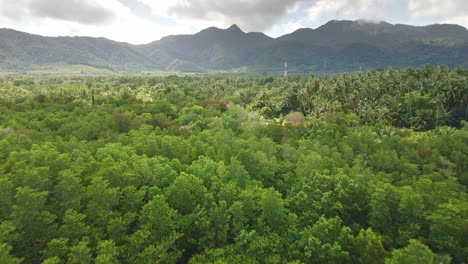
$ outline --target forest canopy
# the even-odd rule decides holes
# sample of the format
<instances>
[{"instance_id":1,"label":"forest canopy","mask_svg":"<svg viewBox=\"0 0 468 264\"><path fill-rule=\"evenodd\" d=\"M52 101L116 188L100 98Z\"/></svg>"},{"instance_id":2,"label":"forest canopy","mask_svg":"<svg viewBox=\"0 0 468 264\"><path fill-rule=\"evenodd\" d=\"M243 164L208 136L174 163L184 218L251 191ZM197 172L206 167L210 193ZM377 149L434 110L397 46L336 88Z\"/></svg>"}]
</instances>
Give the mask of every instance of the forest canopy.
<instances>
[{"instance_id":1,"label":"forest canopy","mask_svg":"<svg viewBox=\"0 0 468 264\"><path fill-rule=\"evenodd\" d=\"M47 77L6 75L0 77L0 257L1 263L359 263L463 263L468 261L468 68L426 67L419 69L377 70L369 72L323 76L291 76L287 78L263 76L156 76L152 75L104 76L51 76Z\"/></svg>"}]
</instances>

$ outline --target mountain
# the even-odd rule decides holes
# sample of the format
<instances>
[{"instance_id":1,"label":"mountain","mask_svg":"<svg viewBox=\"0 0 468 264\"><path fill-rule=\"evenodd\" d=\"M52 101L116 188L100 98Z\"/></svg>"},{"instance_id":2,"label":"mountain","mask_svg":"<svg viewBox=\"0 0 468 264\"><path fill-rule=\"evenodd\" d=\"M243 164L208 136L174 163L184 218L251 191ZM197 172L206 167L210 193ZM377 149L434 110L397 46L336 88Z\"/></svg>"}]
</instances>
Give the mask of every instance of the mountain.
<instances>
[{"instance_id":1,"label":"mountain","mask_svg":"<svg viewBox=\"0 0 468 264\"><path fill-rule=\"evenodd\" d=\"M420 27L400 24L395 25L385 22L372 22L363 20L351 21L346 20L342 21L333 20L316 29L301 29L278 38L279 46L291 45L291 43L301 44L308 49L300 54L317 54L314 59L316 63L307 62L299 58L295 61L322 71L352 71L360 68L369 69L388 67L420 66L424 64L444 64L452 66L461 65L467 65L468 53L468 31L463 27L456 25L432 25Z\"/></svg>"},{"instance_id":2,"label":"mountain","mask_svg":"<svg viewBox=\"0 0 468 264\"><path fill-rule=\"evenodd\" d=\"M0 68L13 69L28 69L35 66L58 65L85 65L100 68L114 69L123 67L122 65L129 64L138 67L152 67L153 63L148 59L132 45L125 43L121 43L102 38L80 37L44 37L25 33L9 29L0 29Z\"/></svg>"},{"instance_id":3,"label":"mountain","mask_svg":"<svg viewBox=\"0 0 468 264\"><path fill-rule=\"evenodd\" d=\"M173 61L183 62L197 69L227 69L245 66L248 58L254 55L262 48L271 44L275 40L262 33L244 33L237 25L233 25L226 29L221 29L214 27L207 28L194 35L183 35L169 36L162 39L141 47L140 50L150 58L159 62L159 67L164 67L164 65L169 65L169 70L180 70L173 66Z\"/></svg>"},{"instance_id":4,"label":"mountain","mask_svg":"<svg viewBox=\"0 0 468 264\"><path fill-rule=\"evenodd\" d=\"M322 45L331 45L341 47L356 43L365 43L374 45L380 47L391 47L405 42L419 40L453 40L468 41L468 33L466 29L460 26L447 24L443 25L432 25L420 27L400 24L393 25L386 22L373 22L362 20L351 21L347 20L339 21L333 20L314 30L307 28L298 30L277 39L281 41L297 41L309 44Z\"/></svg>"},{"instance_id":5,"label":"mountain","mask_svg":"<svg viewBox=\"0 0 468 264\"><path fill-rule=\"evenodd\" d=\"M304 28L275 39L258 32L244 33L236 24L224 30L212 26L192 35L178 35L168 36L145 45L134 45L114 41L103 38L79 37L45 37L21 32L10 29L0 29L0 70L24 70L59 65L82 65L118 71L127 70L145 70L199 72L218 70L228 71L241 69L251 72L278 73L282 71L284 57L288 58L290 71L299 73L306 72L336 72L364 70L386 67L397 67L420 66L426 64L444 64L449 66L468 65L468 32L466 28L457 25L443 24L424 26L414 26L362 20L332 20L316 29Z\"/></svg>"}]
</instances>

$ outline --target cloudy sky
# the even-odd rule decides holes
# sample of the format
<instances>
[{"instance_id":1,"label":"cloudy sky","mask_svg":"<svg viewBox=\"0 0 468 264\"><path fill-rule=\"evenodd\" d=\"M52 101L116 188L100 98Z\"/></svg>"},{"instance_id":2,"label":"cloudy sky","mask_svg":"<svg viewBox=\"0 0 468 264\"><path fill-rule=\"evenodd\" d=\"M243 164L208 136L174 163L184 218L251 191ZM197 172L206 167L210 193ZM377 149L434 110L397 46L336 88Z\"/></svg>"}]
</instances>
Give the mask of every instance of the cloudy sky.
<instances>
[{"instance_id":1,"label":"cloudy sky","mask_svg":"<svg viewBox=\"0 0 468 264\"><path fill-rule=\"evenodd\" d=\"M419 25L438 23L454 23L468 27L468 0L303 0L0 0L0 28L10 28L31 33L52 36L69 36L82 35L107 38L136 44L149 42L171 34L192 34L212 25L223 28L235 23L245 31L262 31L273 37L276 37L303 27L315 28L333 19L362 19Z\"/></svg>"}]
</instances>

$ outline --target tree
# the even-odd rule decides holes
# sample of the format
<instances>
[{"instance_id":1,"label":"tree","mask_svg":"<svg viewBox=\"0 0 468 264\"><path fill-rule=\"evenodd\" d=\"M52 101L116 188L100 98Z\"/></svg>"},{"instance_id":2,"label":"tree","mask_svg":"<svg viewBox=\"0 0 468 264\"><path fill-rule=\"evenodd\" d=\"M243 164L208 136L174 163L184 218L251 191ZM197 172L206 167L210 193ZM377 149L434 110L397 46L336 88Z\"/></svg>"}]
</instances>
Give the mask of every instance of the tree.
<instances>
[{"instance_id":1,"label":"tree","mask_svg":"<svg viewBox=\"0 0 468 264\"><path fill-rule=\"evenodd\" d=\"M82 238L90 234L90 227L84 222L86 215L78 213L72 209L66 211L62 221L64 223L60 227L58 231L59 235L63 238L65 238L69 240L71 244L75 244L82 240Z\"/></svg>"},{"instance_id":2,"label":"tree","mask_svg":"<svg viewBox=\"0 0 468 264\"><path fill-rule=\"evenodd\" d=\"M112 240L102 240L104 241L99 241L97 247L97 255L95 260L95 264L116 264L120 263L118 260L118 249L115 244Z\"/></svg>"},{"instance_id":3,"label":"tree","mask_svg":"<svg viewBox=\"0 0 468 264\"><path fill-rule=\"evenodd\" d=\"M341 220L337 217L328 219L324 217L320 217L318 221L312 226L306 228L303 233L300 243L300 247L304 249L304 253L302 261L306 262L323 263L347 263L349 260L349 253L347 250L351 241L351 230L347 227L343 226Z\"/></svg>"},{"instance_id":4,"label":"tree","mask_svg":"<svg viewBox=\"0 0 468 264\"><path fill-rule=\"evenodd\" d=\"M164 196L160 195L156 195L153 199L143 206L139 219L141 224L141 227L151 232L153 240L158 240L163 238L168 237L174 233L176 229L176 221L178 216L176 211L168 205Z\"/></svg>"},{"instance_id":5,"label":"tree","mask_svg":"<svg viewBox=\"0 0 468 264\"><path fill-rule=\"evenodd\" d=\"M0 204L3 206L0 206L0 219L6 219L10 214L11 216L12 208L14 201L15 189L13 183L6 178L7 177L3 177L1 178L0 179Z\"/></svg>"},{"instance_id":6,"label":"tree","mask_svg":"<svg viewBox=\"0 0 468 264\"><path fill-rule=\"evenodd\" d=\"M109 239L112 240L119 245L126 244L126 242L131 224L136 220L138 215L134 213L127 213L123 216L120 216L110 219L107 225L106 232L108 236Z\"/></svg>"},{"instance_id":7,"label":"tree","mask_svg":"<svg viewBox=\"0 0 468 264\"><path fill-rule=\"evenodd\" d=\"M23 259L18 258L11 253L12 249L13 249L12 244L20 238L16 232L16 227L11 222L7 221L0 222L0 263L11 264L21 263Z\"/></svg>"},{"instance_id":8,"label":"tree","mask_svg":"<svg viewBox=\"0 0 468 264\"><path fill-rule=\"evenodd\" d=\"M404 248L400 249L395 249L392 253L392 257L385 260L385 264L399 264L403 263L414 264L422 264L433 263L434 255L430 249L425 245L417 240L411 239L408 246Z\"/></svg>"},{"instance_id":9,"label":"tree","mask_svg":"<svg viewBox=\"0 0 468 264\"><path fill-rule=\"evenodd\" d=\"M71 247L70 252L68 256L68 260L67 263L74 264L91 264L92 262L92 257L90 248L88 246L88 242L83 240L77 244Z\"/></svg>"},{"instance_id":10,"label":"tree","mask_svg":"<svg viewBox=\"0 0 468 264\"><path fill-rule=\"evenodd\" d=\"M205 187L202 185L202 181L198 178L194 176L185 173L181 173L176 179L171 186L168 187L166 193L168 201L172 208L176 209L182 215L191 213L197 206L203 205L205 195L207 191Z\"/></svg>"},{"instance_id":11,"label":"tree","mask_svg":"<svg viewBox=\"0 0 468 264\"><path fill-rule=\"evenodd\" d=\"M272 231L281 234L286 232L287 228L287 211L284 205L285 203L281 196L281 194L272 188L268 188L270 189L265 190L260 200L261 214L259 217L259 221L267 228Z\"/></svg>"},{"instance_id":12,"label":"tree","mask_svg":"<svg viewBox=\"0 0 468 264\"><path fill-rule=\"evenodd\" d=\"M239 187L244 188L250 179L250 176L241 162L234 158L231 158L231 162L230 163L227 167L225 173L221 176L225 177L226 181L231 181L238 185Z\"/></svg>"},{"instance_id":13,"label":"tree","mask_svg":"<svg viewBox=\"0 0 468 264\"><path fill-rule=\"evenodd\" d=\"M108 182L100 177L96 177L91 180L91 184L87 186L86 191L86 196L89 199L86 210L86 215L96 226L100 227L104 227L114 214L114 209L118 202L118 192L116 188L109 188Z\"/></svg>"},{"instance_id":14,"label":"tree","mask_svg":"<svg viewBox=\"0 0 468 264\"><path fill-rule=\"evenodd\" d=\"M55 228L54 221L57 217L45 209L48 192L38 192L28 187L19 187L15 196L15 204L13 208L12 216L13 222L17 228L21 236L16 251L29 260L39 259L40 253L45 247L48 240L53 236Z\"/></svg>"},{"instance_id":15,"label":"tree","mask_svg":"<svg viewBox=\"0 0 468 264\"><path fill-rule=\"evenodd\" d=\"M10 264L18 264L22 262L22 259L16 257L11 255L10 253L12 249L13 248L9 245L5 243L0 243L0 261L1 263Z\"/></svg>"},{"instance_id":16,"label":"tree","mask_svg":"<svg viewBox=\"0 0 468 264\"><path fill-rule=\"evenodd\" d=\"M182 255L180 251L176 249L175 241L180 238L180 235L175 234L154 244L146 247L138 256L138 263L148 264L157 263L177 263L180 259Z\"/></svg>"},{"instance_id":17,"label":"tree","mask_svg":"<svg viewBox=\"0 0 468 264\"><path fill-rule=\"evenodd\" d=\"M381 236L376 233L370 228L367 229L361 229L357 237L352 240L352 249L353 257L356 259L357 263L368 264L383 264L387 253L383 247L382 242Z\"/></svg>"},{"instance_id":18,"label":"tree","mask_svg":"<svg viewBox=\"0 0 468 264\"><path fill-rule=\"evenodd\" d=\"M228 207L226 201L222 200L217 204L213 202L208 212L208 216L210 221L210 230L206 232L211 235L210 238L211 241L207 241L207 247L219 247L224 245L227 243L230 229L230 224L231 216L228 211Z\"/></svg>"},{"instance_id":19,"label":"tree","mask_svg":"<svg viewBox=\"0 0 468 264\"><path fill-rule=\"evenodd\" d=\"M214 181L217 181L218 173L218 163L214 161L210 158L205 156L200 156L197 160L192 163L187 169L187 172L198 177L203 180L203 183L206 188L211 188Z\"/></svg>"},{"instance_id":20,"label":"tree","mask_svg":"<svg viewBox=\"0 0 468 264\"><path fill-rule=\"evenodd\" d=\"M372 228L380 233L385 235L384 239L384 243L390 243L395 235L395 231L398 227L396 219L397 214L398 198L396 193L391 185L387 184L383 184L376 187L374 191L371 196L370 207L370 217L369 222Z\"/></svg>"},{"instance_id":21,"label":"tree","mask_svg":"<svg viewBox=\"0 0 468 264\"><path fill-rule=\"evenodd\" d=\"M51 262L56 259L60 262L64 262L70 251L69 244L69 239L67 238L54 238L47 244L47 248L44 250L43 255L45 258L50 259Z\"/></svg>"},{"instance_id":22,"label":"tree","mask_svg":"<svg viewBox=\"0 0 468 264\"><path fill-rule=\"evenodd\" d=\"M177 263L180 259L182 253L176 246L176 241L182 236L179 234L174 234L166 238L158 239L160 240L149 239L151 235L151 232L145 229L138 230L128 238L128 242L127 251L122 253L126 258L128 263L148 263L146 264L155 263Z\"/></svg>"},{"instance_id":23,"label":"tree","mask_svg":"<svg viewBox=\"0 0 468 264\"><path fill-rule=\"evenodd\" d=\"M448 251L453 254L455 262L462 261L468 256L468 249L466 246L468 242L467 233L468 235L468 203L466 201L450 201L447 203L442 205L429 216L430 226L429 242L431 246L443 252Z\"/></svg>"},{"instance_id":24,"label":"tree","mask_svg":"<svg viewBox=\"0 0 468 264\"><path fill-rule=\"evenodd\" d=\"M51 257L46 259L41 263L44 264L59 264L61 263L60 258L56 257Z\"/></svg>"},{"instance_id":25,"label":"tree","mask_svg":"<svg viewBox=\"0 0 468 264\"><path fill-rule=\"evenodd\" d=\"M423 226L426 226L426 221L424 221L424 213L425 209L423 200L421 196L411 188L402 188L402 195L399 206L398 211L398 221L400 226L398 231L399 235L399 239L398 243L401 245L407 244L410 238L416 238L420 235L422 235L422 230Z\"/></svg>"},{"instance_id":26,"label":"tree","mask_svg":"<svg viewBox=\"0 0 468 264\"><path fill-rule=\"evenodd\" d=\"M67 209L71 209L77 211L81 210L81 202L83 191L83 187L80 178L71 171L67 170L60 173L57 180L59 182L54 186L52 195L54 203L56 204L58 215L62 216Z\"/></svg>"}]
</instances>

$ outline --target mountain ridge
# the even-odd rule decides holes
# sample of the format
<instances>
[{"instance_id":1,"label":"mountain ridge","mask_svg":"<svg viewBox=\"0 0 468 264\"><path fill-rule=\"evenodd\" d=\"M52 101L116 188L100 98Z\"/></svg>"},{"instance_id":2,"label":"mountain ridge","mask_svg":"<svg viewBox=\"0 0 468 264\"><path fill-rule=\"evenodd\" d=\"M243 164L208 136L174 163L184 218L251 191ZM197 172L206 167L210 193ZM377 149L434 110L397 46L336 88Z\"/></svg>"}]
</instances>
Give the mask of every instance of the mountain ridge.
<instances>
[{"instance_id":1,"label":"mountain ridge","mask_svg":"<svg viewBox=\"0 0 468 264\"><path fill-rule=\"evenodd\" d=\"M400 24L391 24L384 21L373 22L362 20L332 20L315 29L303 28L276 38L271 37L261 32L245 32L235 24L225 29L210 27L193 34L179 35L170 35L146 44L134 45L124 42L117 42L109 39L79 36L67 37L47 37L4 28L0 28L0 69L20 70L51 65L83 65L117 71L130 70L180 71L187 72L228 71L242 69L249 72L276 73L282 71L283 58L288 56L291 72L339 72L386 67L396 67L419 66L426 64L467 65L468 57L468 30L462 26L451 24L436 24L424 26L416 26Z\"/></svg>"}]
</instances>

